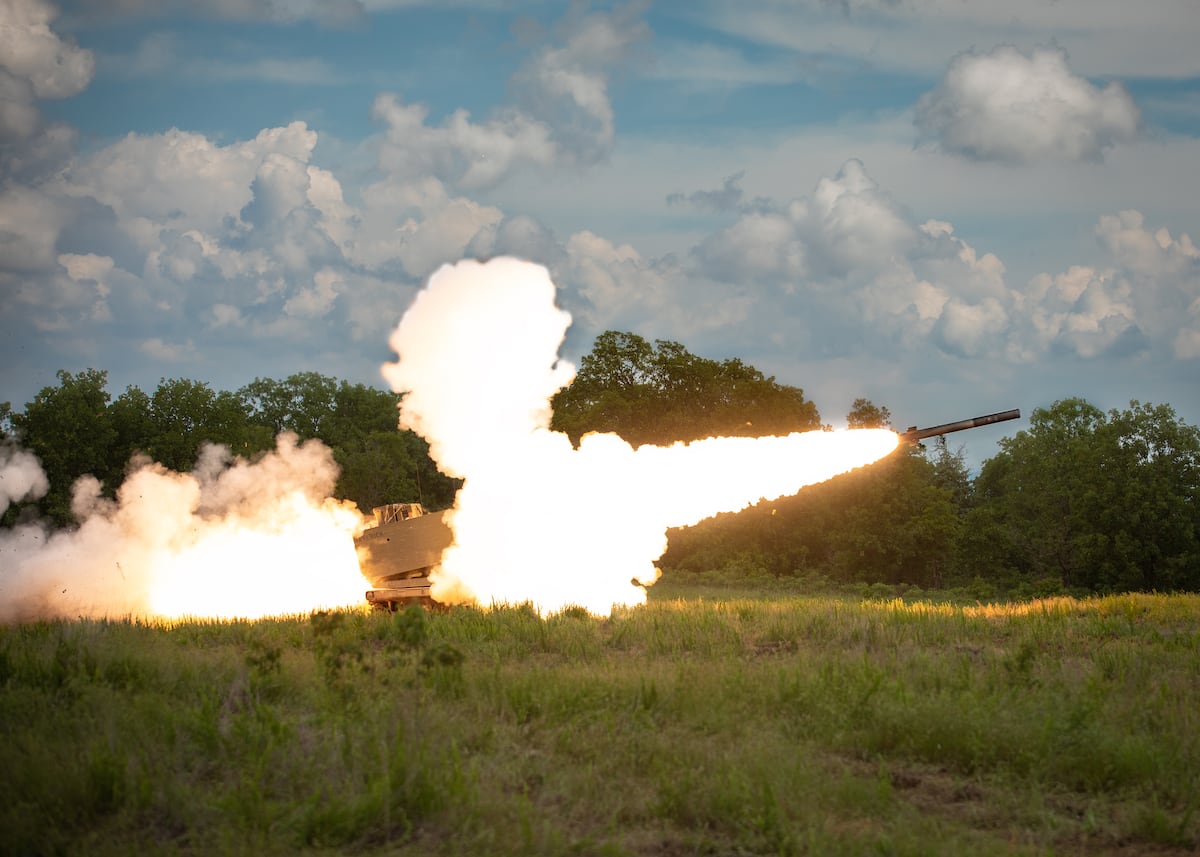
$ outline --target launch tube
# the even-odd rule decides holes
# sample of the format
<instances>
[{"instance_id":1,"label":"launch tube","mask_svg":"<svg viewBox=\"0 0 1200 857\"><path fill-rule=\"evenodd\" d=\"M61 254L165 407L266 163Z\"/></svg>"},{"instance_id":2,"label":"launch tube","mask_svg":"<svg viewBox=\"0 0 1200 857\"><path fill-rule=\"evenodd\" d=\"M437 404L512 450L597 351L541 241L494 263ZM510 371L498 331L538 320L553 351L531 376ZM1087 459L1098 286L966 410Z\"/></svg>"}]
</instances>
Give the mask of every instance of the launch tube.
<instances>
[{"instance_id":1,"label":"launch tube","mask_svg":"<svg viewBox=\"0 0 1200 857\"><path fill-rule=\"evenodd\" d=\"M1020 412L1017 408L1005 411L976 417L926 428L920 428L913 426L901 434L902 440L912 443L916 443L924 439L1007 421L1020 418Z\"/></svg>"}]
</instances>

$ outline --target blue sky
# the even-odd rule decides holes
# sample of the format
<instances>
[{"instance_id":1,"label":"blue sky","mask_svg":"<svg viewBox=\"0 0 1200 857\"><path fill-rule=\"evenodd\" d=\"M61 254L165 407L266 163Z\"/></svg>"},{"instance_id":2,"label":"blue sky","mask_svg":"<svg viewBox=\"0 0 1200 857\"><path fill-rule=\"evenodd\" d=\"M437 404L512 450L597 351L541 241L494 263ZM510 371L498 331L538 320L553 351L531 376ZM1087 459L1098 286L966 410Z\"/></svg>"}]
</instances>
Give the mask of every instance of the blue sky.
<instances>
[{"instance_id":1,"label":"blue sky","mask_svg":"<svg viewBox=\"0 0 1200 857\"><path fill-rule=\"evenodd\" d=\"M182 376L231 390L253 379L310 370L379 385L388 333L432 270L464 257L513 253L547 265L574 320L564 355L576 360L605 328L676 340L705 357L740 357L806 392L835 425L859 395L888 406L902 428L1081 395L1107 410L1136 399L1170 403L1190 423L1200 423L1200 253L1189 236L1200 231L1200 18L1193 0L1013 0L771 0L602 4L393 0L8 0L0 7L0 398L21 407L61 369L107 368L112 392ZM1011 426L962 436L974 461L987 456Z\"/></svg>"}]
</instances>

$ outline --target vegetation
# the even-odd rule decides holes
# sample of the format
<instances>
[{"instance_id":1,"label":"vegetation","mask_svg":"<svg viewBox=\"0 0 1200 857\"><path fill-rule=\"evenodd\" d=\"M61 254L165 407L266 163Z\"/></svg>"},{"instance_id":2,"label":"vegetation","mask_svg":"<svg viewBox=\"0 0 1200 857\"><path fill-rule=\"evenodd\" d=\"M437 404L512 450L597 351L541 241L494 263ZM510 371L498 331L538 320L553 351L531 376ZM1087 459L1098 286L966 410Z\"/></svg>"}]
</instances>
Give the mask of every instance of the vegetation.
<instances>
[{"instance_id":1,"label":"vegetation","mask_svg":"<svg viewBox=\"0 0 1200 857\"><path fill-rule=\"evenodd\" d=\"M319 438L330 446L342 470L336 496L353 500L364 510L389 502L419 500L435 510L451 505L459 483L438 472L424 440L410 431L397 430L399 396L359 384L351 384L314 373L300 373L283 380L257 379L236 392L215 391L205 383L182 379L163 379L151 395L132 385L113 401L107 389L107 372L89 369L76 375L60 370L56 387L44 387L22 411L0 410L0 425L38 456L50 482L50 491L37 506L39 513L62 526L71 523L71 487L85 473L99 478L110 496L122 482L130 459L143 454L175 471L190 472L204 443L227 445L235 454L250 458L274 446L276 434L293 431L301 440ZM7 517L11 521L20 511L12 508Z\"/></svg>"},{"instance_id":2,"label":"vegetation","mask_svg":"<svg viewBox=\"0 0 1200 857\"><path fill-rule=\"evenodd\" d=\"M652 345L636 334L608 331L597 337L591 352L583 357L576 379L553 398L553 429L567 433L576 443L582 434L592 431L616 433L635 446L647 443L667 444L713 436L753 436L783 434L820 428L820 417L814 404L804 398L802 389L784 385L736 359L720 362L692 355L678 343L660 340Z\"/></svg>"},{"instance_id":3,"label":"vegetation","mask_svg":"<svg viewBox=\"0 0 1200 857\"><path fill-rule=\"evenodd\" d=\"M527 608L396 614L349 612L253 623L53 622L0 630L0 852L24 854L126 853L573 854L1190 854L1200 843L1200 676L1197 672L1199 595L1132 595L988 605L760 594L744 588L701 600L678 578L647 605L598 620L572 608L543 621Z\"/></svg>"}]
</instances>

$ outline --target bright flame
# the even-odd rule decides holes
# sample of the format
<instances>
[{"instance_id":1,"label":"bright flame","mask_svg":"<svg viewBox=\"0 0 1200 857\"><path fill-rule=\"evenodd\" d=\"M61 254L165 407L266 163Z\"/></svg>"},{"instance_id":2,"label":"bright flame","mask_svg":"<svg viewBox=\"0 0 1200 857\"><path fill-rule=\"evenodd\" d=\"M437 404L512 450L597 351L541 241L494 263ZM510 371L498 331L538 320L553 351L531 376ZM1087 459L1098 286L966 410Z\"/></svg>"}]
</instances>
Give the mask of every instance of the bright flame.
<instances>
[{"instance_id":1,"label":"bright flame","mask_svg":"<svg viewBox=\"0 0 1200 857\"><path fill-rule=\"evenodd\" d=\"M511 603L528 601L547 613L575 604L603 616L615 606L645 603L645 588L659 575L653 564L666 548L666 529L784 495L885 456L897 446L898 436L887 429L799 433L784 437L711 439L668 447L643 446L636 451L616 435L588 434L576 450L565 435L549 431L551 396L574 377L574 367L557 358L570 317L554 305L555 288L545 268L508 257L482 263L468 261L438 270L390 338L399 360L382 368L393 389L406 394L401 407L401 425L423 434L443 472L466 479L449 520L456 538L432 576L432 596L445 602Z\"/></svg>"},{"instance_id":2,"label":"bright flame","mask_svg":"<svg viewBox=\"0 0 1200 857\"><path fill-rule=\"evenodd\" d=\"M328 448L313 440L299 445L294 436L280 435L276 449L254 462L231 458L222 447L206 447L194 472L184 475L145 461L126 479L113 502L100 497L98 481L87 476L76 484L73 507L80 522L79 529L48 534L41 526L22 526L0 539L0 621L40 617L249 618L361 605L368 584L360 572L353 540L364 524L354 505L329 499L337 477L337 467Z\"/></svg>"},{"instance_id":3,"label":"bright flame","mask_svg":"<svg viewBox=\"0 0 1200 857\"><path fill-rule=\"evenodd\" d=\"M362 527L357 511L328 500L316 506L300 493L294 493L253 522L231 518L206 527L198 539L175 548L155 564L156 572L149 597L151 614L177 619L188 615L218 618L256 618L362 604L367 583L360 573L352 535Z\"/></svg>"}]
</instances>

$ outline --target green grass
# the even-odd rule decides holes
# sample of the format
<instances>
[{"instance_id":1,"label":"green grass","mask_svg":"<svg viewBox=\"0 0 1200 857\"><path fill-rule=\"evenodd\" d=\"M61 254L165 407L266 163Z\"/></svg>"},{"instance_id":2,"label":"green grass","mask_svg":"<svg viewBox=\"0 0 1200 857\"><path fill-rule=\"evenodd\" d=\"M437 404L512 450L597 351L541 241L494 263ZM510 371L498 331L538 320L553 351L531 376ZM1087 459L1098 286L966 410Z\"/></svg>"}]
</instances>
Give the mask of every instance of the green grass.
<instances>
[{"instance_id":1,"label":"green grass","mask_svg":"<svg viewBox=\"0 0 1200 857\"><path fill-rule=\"evenodd\" d=\"M1200 595L1139 595L987 605L819 597L673 585L654 590L651 604L600 620L573 609L543 621L527 608L395 614L348 612L252 623L57 622L0 628L0 853L108 853L667 854L1187 854L1200 843Z\"/></svg>"}]
</instances>

